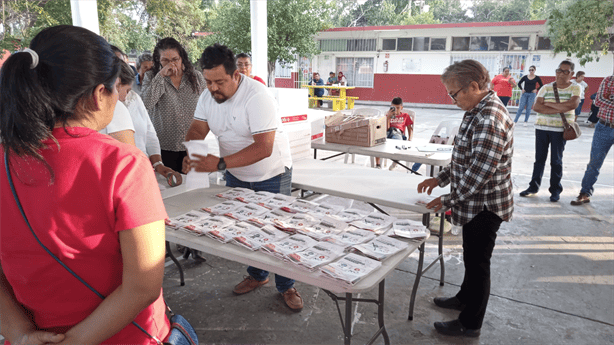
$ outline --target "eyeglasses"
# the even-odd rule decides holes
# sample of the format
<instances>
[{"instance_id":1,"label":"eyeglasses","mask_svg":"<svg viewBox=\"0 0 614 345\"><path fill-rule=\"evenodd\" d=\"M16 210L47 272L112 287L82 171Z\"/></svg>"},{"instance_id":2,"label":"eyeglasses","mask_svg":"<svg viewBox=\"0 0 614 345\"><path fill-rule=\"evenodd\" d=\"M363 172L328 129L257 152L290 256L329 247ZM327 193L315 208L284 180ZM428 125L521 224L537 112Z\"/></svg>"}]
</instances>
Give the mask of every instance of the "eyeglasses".
<instances>
[{"instance_id":1,"label":"eyeglasses","mask_svg":"<svg viewBox=\"0 0 614 345\"><path fill-rule=\"evenodd\" d=\"M456 102L457 101L456 98L459 93L465 88L463 86L462 88L458 90L458 91L453 94L448 94L451 98L452 100Z\"/></svg>"},{"instance_id":2,"label":"eyeglasses","mask_svg":"<svg viewBox=\"0 0 614 345\"><path fill-rule=\"evenodd\" d=\"M248 67L252 65L249 63L237 63L237 67L239 68Z\"/></svg>"},{"instance_id":3,"label":"eyeglasses","mask_svg":"<svg viewBox=\"0 0 614 345\"><path fill-rule=\"evenodd\" d=\"M166 59L162 59L160 60L161 64L167 64L173 62L171 63L176 63L180 61L182 59L179 57L175 57L177 58L174 58L170 60Z\"/></svg>"},{"instance_id":4,"label":"eyeglasses","mask_svg":"<svg viewBox=\"0 0 614 345\"><path fill-rule=\"evenodd\" d=\"M571 70L563 70L559 68L554 71L557 73L561 73L565 75L569 75L571 72Z\"/></svg>"},{"instance_id":5,"label":"eyeglasses","mask_svg":"<svg viewBox=\"0 0 614 345\"><path fill-rule=\"evenodd\" d=\"M536 70L534 69L529 69L530 72L534 72Z\"/></svg>"}]
</instances>

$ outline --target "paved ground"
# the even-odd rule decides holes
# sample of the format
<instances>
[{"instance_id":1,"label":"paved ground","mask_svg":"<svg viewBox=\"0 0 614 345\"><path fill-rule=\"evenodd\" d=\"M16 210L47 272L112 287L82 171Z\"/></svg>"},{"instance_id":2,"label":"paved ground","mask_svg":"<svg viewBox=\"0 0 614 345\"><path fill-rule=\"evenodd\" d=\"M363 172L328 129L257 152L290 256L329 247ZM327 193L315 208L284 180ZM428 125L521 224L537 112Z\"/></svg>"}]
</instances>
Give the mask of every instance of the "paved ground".
<instances>
[{"instance_id":1,"label":"paved ground","mask_svg":"<svg viewBox=\"0 0 614 345\"><path fill-rule=\"evenodd\" d=\"M386 279L386 325L392 344L484 343L489 344L614 344L614 254L613 231L614 215L614 155L611 151L604 164L591 204L573 208L569 203L579 192L580 184L588 159L593 130L584 126L582 138L568 143L564 156L564 191L559 203L551 203L546 189L533 198L520 198L516 194L527 187L532 169L534 150L534 129L520 126L515 131L515 151L513 169L515 192L515 212L513 221L503 224L499 232L492 262L492 287L490 301L480 339L469 340L440 336L433 329L432 322L456 318L457 312L439 309L431 301L436 296L456 294L463 276L461 238L448 233L445 237L446 284L441 288L438 283L439 265L426 274L419 287L414 321L407 321L408 304L417 266L417 253L412 254ZM198 264L191 259L181 261L185 269L187 286L180 287L178 269L168 261L165 273L164 288L166 300L173 309L187 318L198 331L201 344L342 344L343 339L339 316L332 300L319 289L300 283L295 284L305 301L305 308L297 314L289 310L272 282L253 292L242 296L234 296L231 288L245 276L245 266L206 254L207 262ZM364 344L376 329L377 317L375 305L357 303L354 312L353 339L355 344ZM462 117L458 110L416 109L417 115L416 137L429 138L438 123L445 119ZM427 242L427 260L436 256L436 236ZM388 209L394 216L420 219L417 215ZM358 156L356 164L367 164L368 158ZM359 297L375 297L376 290ZM398 168L391 173L406 173ZM548 170L543 180L548 182Z\"/></svg>"}]
</instances>

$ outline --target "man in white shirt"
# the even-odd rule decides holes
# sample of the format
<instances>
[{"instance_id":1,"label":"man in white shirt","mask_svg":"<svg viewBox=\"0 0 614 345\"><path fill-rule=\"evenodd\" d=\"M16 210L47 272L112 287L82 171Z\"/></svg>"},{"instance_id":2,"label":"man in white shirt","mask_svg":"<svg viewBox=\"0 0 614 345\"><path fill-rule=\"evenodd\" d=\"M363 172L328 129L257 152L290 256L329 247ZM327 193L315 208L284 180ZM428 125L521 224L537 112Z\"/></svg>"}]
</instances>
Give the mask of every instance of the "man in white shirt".
<instances>
[{"instance_id":1,"label":"man in white shirt","mask_svg":"<svg viewBox=\"0 0 614 345\"><path fill-rule=\"evenodd\" d=\"M209 92L203 92L200 97L195 112L194 118L185 140L203 140L210 131L218 137L221 158L213 155L201 156L195 155L198 159L185 158L183 164L184 174L193 169L199 172L225 171L226 186L248 188L258 191L265 191L290 195L291 189L292 162L290 154L288 138L281 128L281 122L277 115L274 101L263 84L239 73L236 66L233 52L225 46L215 44L204 49L201 59L203 73ZM276 274L275 280L277 289L282 294L287 305L294 310L302 310L303 300L294 287L294 280ZM268 272L252 267L248 267L249 276L234 288L235 294L245 294L268 282Z\"/></svg>"},{"instance_id":2,"label":"man in white shirt","mask_svg":"<svg viewBox=\"0 0 614 345\"><path fill-rule=\"evenodd\" d=\"M585 96L587 92L589 87L588 85L584 80L585 76L585 72L583 71L578 71L576 75L576 79L572 80L572 83L579 85L582 87L582 92L580 96L580 102L578 106L575 110L575 121L577 121L577 119L581 112L582 107L584 102Z\"/></svg>"}]
</instances>

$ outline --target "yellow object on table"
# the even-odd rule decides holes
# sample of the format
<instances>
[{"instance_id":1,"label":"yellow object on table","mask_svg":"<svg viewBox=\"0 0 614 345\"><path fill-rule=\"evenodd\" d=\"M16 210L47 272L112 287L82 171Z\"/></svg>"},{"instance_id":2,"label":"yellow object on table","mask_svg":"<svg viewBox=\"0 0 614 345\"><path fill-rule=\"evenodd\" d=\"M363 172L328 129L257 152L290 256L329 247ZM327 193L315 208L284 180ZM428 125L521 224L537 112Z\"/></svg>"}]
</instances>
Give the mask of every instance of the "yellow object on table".
<instances>
[{"instance_id":1,"label":"yellow object on table","mask_svg":"<svg viewBox=\"0 0 614 345\"><path fill-rule=\"evenodd\" d=\"M333 110L338 111L346 109L346 103L347 105L347 109L353 109L354 105L354 101L359 97L348 97L346 94L346 90L350 89L354 89L355 87L342 86L324 85L303 85L304 88L308 88L309 94L309 107L312 108L316 107L317 101L322 100L332 101L333 105ZM339 96L331 96L331 95L320 97L315 97L314 88L335 89L339 89Z\"/></svg>"}]
</instances>

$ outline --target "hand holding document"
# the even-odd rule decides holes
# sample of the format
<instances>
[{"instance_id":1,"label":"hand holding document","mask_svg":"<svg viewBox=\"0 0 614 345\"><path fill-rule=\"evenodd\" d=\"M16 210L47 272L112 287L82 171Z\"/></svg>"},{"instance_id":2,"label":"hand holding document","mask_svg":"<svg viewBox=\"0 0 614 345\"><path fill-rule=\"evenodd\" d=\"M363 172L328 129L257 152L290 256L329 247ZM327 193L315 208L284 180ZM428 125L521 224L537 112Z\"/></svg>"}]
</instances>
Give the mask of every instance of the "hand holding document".
<instances>
[{"instance_id":1,"label":"hand holding document","mask_svg":"<svg viewBox=\"0 0 614 345\"><path fill-rule=\"evenodd\" d=\"M189 190L201 188L209 188L209 173L205 172L197 172L192 168L187 174L186 183L188 191ZM190 159L199 159L193 155L196 154L203 156L207 156L208 152L208 144L203 140L192 140L190 141L183 142L184 146L187 148Z\"/></svg>"}]
</instances>

